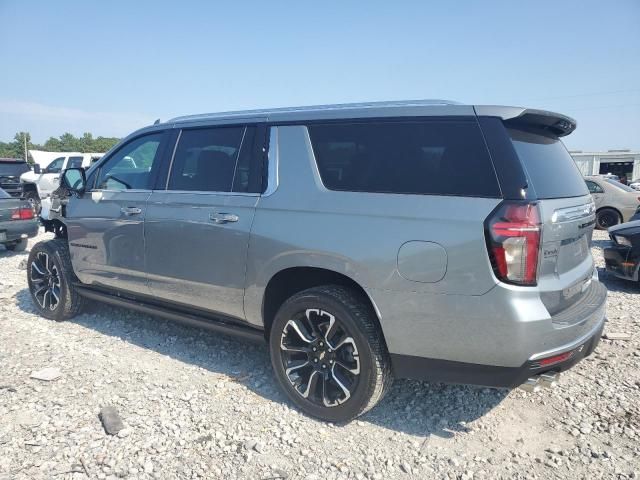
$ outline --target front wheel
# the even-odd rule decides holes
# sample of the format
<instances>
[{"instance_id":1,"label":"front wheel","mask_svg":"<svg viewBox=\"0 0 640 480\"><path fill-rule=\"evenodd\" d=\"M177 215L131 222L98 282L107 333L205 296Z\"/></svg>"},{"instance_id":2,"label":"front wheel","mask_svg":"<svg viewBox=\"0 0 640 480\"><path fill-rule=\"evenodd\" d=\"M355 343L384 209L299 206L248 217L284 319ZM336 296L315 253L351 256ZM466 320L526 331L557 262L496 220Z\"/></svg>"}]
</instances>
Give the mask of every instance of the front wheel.
<instances>
[{"instance_id":1,"label":"front wheel","mask_svg":"<svg viewBox=\"0 0 640 480\"><path fill-rule=\"evenodd\" d=\"M31 250L27 262L27 280L33 302L39 314L47 318L58 321L69 319L78 314L83 304L83 298L78 294L73 282L75 278L72 267L67 243L65 239L55 239L37 243Z\"/></svg>"},{"instance_id":2,"label":"front wheel","mask_svg":"<svg viewBox=\"0 0 640 480\"><path fill-rule=\"evenodd\" d=\"M617 211L610 208L603 208L597 212L596 217L596 224L598 229L607 230L608 228L621 223L622 220L619 213Z\"/></svg>"},{"instance_id":3,"label":"front wheel","mask_svg":"<svg viewBox=\"0 0 640 480\"><path fill-rule=\"evenodd\" d=\"M270 334L270 349L272 364L279 382L292 402L306 414L331 422L347 422L366 412L378 403L392 382L389 356L372 308L362 296L351 290L340 286L331 285L308 289L289 298L278 310Z\"/></svg>"}]
</instances>

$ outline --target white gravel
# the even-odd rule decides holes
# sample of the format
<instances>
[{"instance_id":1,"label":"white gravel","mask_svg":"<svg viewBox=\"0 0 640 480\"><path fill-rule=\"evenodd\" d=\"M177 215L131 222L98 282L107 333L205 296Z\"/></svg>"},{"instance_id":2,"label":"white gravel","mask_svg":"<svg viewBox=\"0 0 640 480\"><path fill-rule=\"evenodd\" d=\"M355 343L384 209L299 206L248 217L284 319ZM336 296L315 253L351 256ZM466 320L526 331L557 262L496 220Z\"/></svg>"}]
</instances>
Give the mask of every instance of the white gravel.
<instances>
[{"instance_id":1,"label":"white gravel","mask_svg":"<svg viewBox=\"0 0 640 480\"><path fill-rule=\"evenodd\" d=\"M322 423L298 414L280 393L271 372L266 348L96 303L74 320L58 324L35 315L26 284L26 253L11 253L0 249L0 479L175 478L273 479L518 478L638 478L640 474L640 316L640 288L610 277L604 271L601 250L608 236L596 231L593 250L603 279L610 291L608 332L630 334L630 340L603 340L594 355L563 376L558 387L538 393L399 381L379 406L359 420L343 427ZM113 437L105 433L98 414L104 406L115 406L126 427ZM30 378L32 373L48 368L60 369L60 376L50 382Z\"/></svg>"}]
</instances>

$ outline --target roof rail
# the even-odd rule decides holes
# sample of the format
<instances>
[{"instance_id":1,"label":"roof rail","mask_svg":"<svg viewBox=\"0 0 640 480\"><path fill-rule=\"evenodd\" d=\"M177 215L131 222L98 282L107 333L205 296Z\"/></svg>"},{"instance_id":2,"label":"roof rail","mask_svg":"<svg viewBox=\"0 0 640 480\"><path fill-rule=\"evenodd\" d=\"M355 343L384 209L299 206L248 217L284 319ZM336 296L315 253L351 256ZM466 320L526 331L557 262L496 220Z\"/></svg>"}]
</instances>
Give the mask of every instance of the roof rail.
<instances>
[{"instance_id":1,"label":"roof rail","mask_svg":"<svg viewBox=\"0 0 640 480\"><path fill-rule=\"evenodd\" d=\"M456 101L437 99L425 99L419 100L382 101L357 103L332 104L291 107L283 107L268 109L261 109L237 111L229 111L190 115L176 117L168 120L167 123L179 122L196 120L201 118L216 117L227 117L250 116L268 115L274 113L303 112L312 112L326 110L361 109L371 108L390 107L424 106L447 105L461 105L461 103Z\"/></svg>"}]
</instances>

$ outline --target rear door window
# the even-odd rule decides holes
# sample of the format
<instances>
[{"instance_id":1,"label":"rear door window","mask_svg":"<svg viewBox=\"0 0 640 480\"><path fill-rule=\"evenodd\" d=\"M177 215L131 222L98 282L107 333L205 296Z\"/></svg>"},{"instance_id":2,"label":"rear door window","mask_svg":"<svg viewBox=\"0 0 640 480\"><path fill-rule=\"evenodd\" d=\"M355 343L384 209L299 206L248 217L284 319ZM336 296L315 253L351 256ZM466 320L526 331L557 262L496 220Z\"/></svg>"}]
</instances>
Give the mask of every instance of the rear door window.
<instances>
[{"instance_id":1,"label":"rear door window","mask_svg":"<svg viewBox=\"0 0 640 480\"><path fill-rule=\"evenodd\" d=\"M173 161L168 184L168 190L219 192L231 192L235 182L238 186L244 172L238 172L239 176L236 182L235 177L241 147L246 129L243 125L236 127L219 127L183 130L179 138Z\"/></svg>"},{"instance_id":2,"label":"rear door window","mask_svg":"<svg viewBox=\"0 0 640 480\"><path fill-rule=\"evenodd\" d=\"M600 193L604 193L604 190L596 183L592 181L586 180L585 182L589 191L591 194Z\"/></svg>"},{"instance_id":3,"label":"rear door window","mask_svg":"<svg viewBox=\"0 0 640 480\"><path fill-rule=\"evenodd\" d=\"M326 187L333 190L410 194L455 195L460 196L501 197L498 182L479 127L474 120L425 120L401 121L376 121L311 125L308 128L321 179Z\"/></svg>"},{"instance_id":4,"label":"rear door window","mask_svg":"<svg viewBox=\"0 0 640 480\"><path fill-rule=\"evenodd\" d=\"M520 159L538 198L545 199L584 196L589 193L583 177L574 161L563 144L557 137L545 135L537 132L514 129L507 129L517 154Z\"/></svg>"},{"instance_id":5,"label":"rear door window","mask_svg":"<svg viewBox=\"0 0 640 480\"><path fill-rule=\"evenodd\" d=\"M73 157L69 157L67 168L78 168L82 167L83 157L81 156L71 156Z\"/></svg>"},{"instance_id":6,"label":"rear door window","mask_svg":"<svg viewBox=\"0 0 640 480\"><path fill-rule=\"evenodd\" d=\"M0 176L19 176L24 173L30 170L27 164L23 162L0 162Z\"/></svg>"}]
</instances>

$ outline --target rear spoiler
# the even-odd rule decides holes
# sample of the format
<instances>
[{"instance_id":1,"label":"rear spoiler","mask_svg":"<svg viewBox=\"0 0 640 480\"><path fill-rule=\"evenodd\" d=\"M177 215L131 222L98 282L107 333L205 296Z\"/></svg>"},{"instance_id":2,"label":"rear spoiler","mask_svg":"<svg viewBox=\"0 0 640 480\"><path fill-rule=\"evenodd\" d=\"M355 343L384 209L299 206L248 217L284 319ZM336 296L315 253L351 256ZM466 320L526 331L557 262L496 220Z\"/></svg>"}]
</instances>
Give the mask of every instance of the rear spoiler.
<instances>
[{"instance_id":1,"label":"rear spoiler","mask_svg":"<svg viewBox=\"0 0 640 480\"><path fill-rule=\"evenodd\" d=\"M475 106L474 109L477 116L486 116L501 117L507 127L524 127L541 129L560 137L568 135L576 129L577 123L575 119L555 112L517 107L495 106Z\"/></svg>"}]
</instances>

